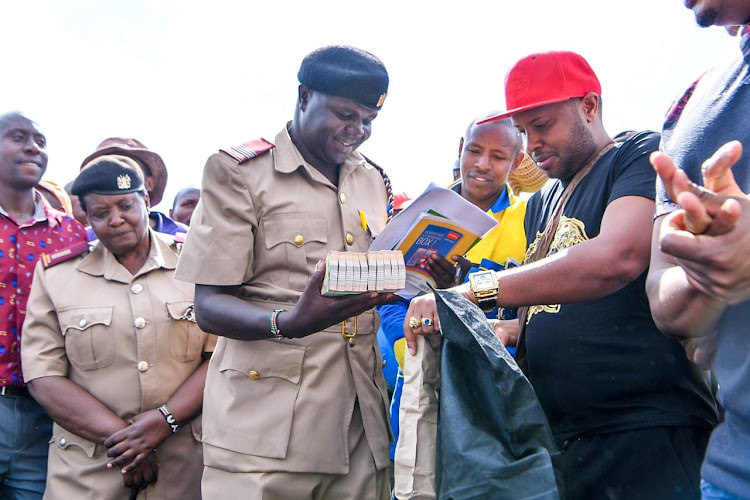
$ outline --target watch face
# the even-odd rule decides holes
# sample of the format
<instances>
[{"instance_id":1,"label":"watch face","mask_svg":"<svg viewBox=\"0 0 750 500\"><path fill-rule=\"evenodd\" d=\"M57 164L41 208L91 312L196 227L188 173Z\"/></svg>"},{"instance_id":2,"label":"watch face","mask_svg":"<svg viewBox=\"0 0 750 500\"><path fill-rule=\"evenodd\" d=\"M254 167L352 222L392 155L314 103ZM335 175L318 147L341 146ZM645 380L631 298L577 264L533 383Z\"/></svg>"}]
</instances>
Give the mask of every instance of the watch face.
<instances>
[{"instance_id":1,"label":"watch face","mask_svg":"<svg viewBox=\"0 0 750 500\"><path fill-rule=\"evenodd\" d=\"M489 273L478 273L474 275L474 283L477 288L486 288L494 286L494 281L491 272Z\"/></svg>"}]
</instances>

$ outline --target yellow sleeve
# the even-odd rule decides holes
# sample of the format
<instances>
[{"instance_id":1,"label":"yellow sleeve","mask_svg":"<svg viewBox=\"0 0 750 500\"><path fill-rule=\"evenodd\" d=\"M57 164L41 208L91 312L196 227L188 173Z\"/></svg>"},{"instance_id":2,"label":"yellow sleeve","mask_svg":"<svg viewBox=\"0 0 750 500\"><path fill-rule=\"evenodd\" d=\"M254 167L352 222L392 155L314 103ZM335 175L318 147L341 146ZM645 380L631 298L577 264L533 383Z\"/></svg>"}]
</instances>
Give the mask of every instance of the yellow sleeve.
<instances>
[{"instance_id":1,"label":"yellow sleeve","mask_svg":"<svg viewBox=\"0 0 750 500\"><path fill-rule=\"evenodd\" d=\"M403 371L404 367L404 362L406 341L404 337L395 342L393 347L394 355L396 359L401 370Z\"/></svg>"}]
</instances>

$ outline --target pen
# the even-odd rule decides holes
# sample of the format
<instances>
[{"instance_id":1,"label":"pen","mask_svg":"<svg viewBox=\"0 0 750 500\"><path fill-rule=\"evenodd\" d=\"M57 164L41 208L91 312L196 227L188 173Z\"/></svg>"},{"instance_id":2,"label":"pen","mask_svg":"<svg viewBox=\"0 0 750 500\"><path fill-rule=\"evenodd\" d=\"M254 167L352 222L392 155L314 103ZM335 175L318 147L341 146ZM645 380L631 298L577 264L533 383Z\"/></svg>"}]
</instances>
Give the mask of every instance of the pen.
<instances>
[{"instance_id":1,"label":"pen","mask_svg":"<svg viewBox=\"0 0 750 500\"><path fill-rule=\"evenodd\" d=\"M461 284L461 279L462 269L459 262L456 262L454 266L455 270L454 277L454 286Z\"/></svg>"},{"instance_id":2,"label":"pen","mask_svg":"<svg viewBox=\"0 0 750 500\"><path fill-rule=\"evenodd\" d=\"M362 226L363 231L366 231L368 226L367 225L366 217L365 216L364 211L360 210L359 211L360 218L361 224L361 228Z\"/></svg>"}]
</instances>

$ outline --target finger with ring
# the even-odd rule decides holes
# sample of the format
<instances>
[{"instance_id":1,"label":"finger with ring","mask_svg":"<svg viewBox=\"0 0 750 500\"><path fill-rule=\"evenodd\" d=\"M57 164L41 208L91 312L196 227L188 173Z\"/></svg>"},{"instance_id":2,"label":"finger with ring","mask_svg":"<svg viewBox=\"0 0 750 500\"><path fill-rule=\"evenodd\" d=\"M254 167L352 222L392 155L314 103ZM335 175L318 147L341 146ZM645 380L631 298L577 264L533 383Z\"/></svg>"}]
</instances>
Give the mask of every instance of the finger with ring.
<instances>
[{"instance_id":1,"label":"finger with ring","mask_svg":"<svg viewBox=\"0 0 750 500\"><path fill-rule=\"evenodd\" d=\"M432 326L433 322L431 318L422 318L421 320L421 324L425 326Z\"/></svg>"},{"instance_id":2,"label":"finger with ring","mask_svg":"<svg viewBox=\"0 0 750 500\"><path fill-rule=\"evenodd\" d=\"M418 318L414 317L410 317L409 322L409 324L410 328L414 329L419 327L421 326L421 322Z\"/></svg>"}]
</instances>

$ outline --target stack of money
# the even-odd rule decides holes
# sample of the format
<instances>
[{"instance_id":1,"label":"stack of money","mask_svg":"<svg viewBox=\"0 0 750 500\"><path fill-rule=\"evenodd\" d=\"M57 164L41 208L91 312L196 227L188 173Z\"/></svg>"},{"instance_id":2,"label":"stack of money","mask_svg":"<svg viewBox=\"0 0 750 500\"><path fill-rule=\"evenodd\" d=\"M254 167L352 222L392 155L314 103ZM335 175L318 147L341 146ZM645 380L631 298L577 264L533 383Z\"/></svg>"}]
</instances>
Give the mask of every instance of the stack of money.
<instances>
[{"instance_id":1,"label":"stack of money","mask_svg":"<svg viewBox=\"0 0 750 500\"><path fill-rule=\"evenodd\" d=\"M332 251L326 256L326 272L320 294L327 296L350 294L356 294L375 291L380 293L393 292L399 291L405 287L406 271L403 255L401 251L380 250L382 251L370 251L365 253Z\"/></svg>"}]
</instances>

